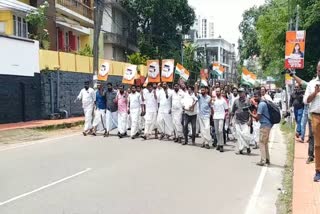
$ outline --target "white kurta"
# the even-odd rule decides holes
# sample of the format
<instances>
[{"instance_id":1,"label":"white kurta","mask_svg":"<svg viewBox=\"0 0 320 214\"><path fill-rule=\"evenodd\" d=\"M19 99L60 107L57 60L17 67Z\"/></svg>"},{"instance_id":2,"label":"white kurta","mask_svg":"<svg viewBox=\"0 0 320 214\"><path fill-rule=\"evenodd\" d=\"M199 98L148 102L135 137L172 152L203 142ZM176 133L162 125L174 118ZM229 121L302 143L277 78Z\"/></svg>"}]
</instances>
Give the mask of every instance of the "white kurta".
<instances>
[{"instance_id":1,"label":"white kurta","mask_svg":"<svg viewBox=\"0 0 320 214\"><path fill-rule=\"evenodd\" d=\"M173 91L172 98L172 114L173 126L176 137L183 137L183 129L182 122L183 108L182 101L184 98L185 92L184 92L181 90L177 91L179 92Z\"/></svg>"},{"instance_id":2,"label":"white kurta","mask_svg":"<svg viewBox=\"0 0 320 214\"><path fill-rule=\"evenodd\" d=\"M93 112L94 108L94 104L96 96L95 92L92 88L88 88L88 90L87 90L83 88L80 92L77 98L77 99L82 101L82 106L84 111L85 119L84 131L88 131L88 130L92 129Z\"/></svg>"},{"instance_id":3,"label":"white kurta","mask_svg":"<svg viewBox=\"0 0 320 214\"><path fill-rule=\"evenodd\" d=\"M146 110L145 121L145 134L146 136L150 135L156 126L157 117L158 103L157 98L157 94L154 90L150 92L148 90L144 90L143 97L144 95L144 102Z\"/></svg>"},{"instance_id":4,"label":"white kurta","mask_svg":"<svg viewBox=\"0 0 320 214\"><path fill-rule=\"evenodd\" d=\"M136 93L131 93L129 96L130 109L131 125L131 137L132 137L138 133L139 129L139 117L141 113L141 98L140 93Z\"/></svg>"},{"instance_id":5,"label":"white kurta","mask_svg":"<svg viewBox=\"0 0 320 214\"><path fill-rule=\"evenodd\" d=\"M158 99L159 104L159 108L157 120L159 131L160 133L170 135L170 137L173 133L173 128L172 115L170 114L171 110L172 102L172 90L170 89L168 89L168 99L164 90L162 89L163 90L159 90Z\"/></svg>"}]
</instances>

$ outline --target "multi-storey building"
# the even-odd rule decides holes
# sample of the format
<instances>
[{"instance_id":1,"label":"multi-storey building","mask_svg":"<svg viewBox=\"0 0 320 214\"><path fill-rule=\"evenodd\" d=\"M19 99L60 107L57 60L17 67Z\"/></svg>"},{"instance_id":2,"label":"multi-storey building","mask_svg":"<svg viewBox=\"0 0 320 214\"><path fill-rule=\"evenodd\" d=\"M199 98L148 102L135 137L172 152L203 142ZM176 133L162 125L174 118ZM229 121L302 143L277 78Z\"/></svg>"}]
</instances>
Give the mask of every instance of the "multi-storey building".
<instances>
[{"instance_id":1,"label":"multi-storey building","mask_svg":"<svg viewBox=\"0 0 320 214\"><path fill-rule=\"evenodd\" d=\"M46 28L49 32L50 50L69 52L73 52L75 53L87 46L92 48L93 44L93 29L94 25L93 18L93 0L46 0L49 4L46 14L47 18ZM34 10L45 2L45 0L2 0L0 4L0 26L0 30L9 35L15 35L28 38L28 24L25 20L26 13L29 11ZM103 38L101 38L101 50L103 47L102 42ZM103 56L103 50L102 50L99 56ZM4 12L5 8L9 9Z\"/></svg>"},{"instance_id":2,"label":"multi-storey building","mask_svg":"<svg viewBox=\"0 0 320 214\"><path fill-rule=\"evenodd\" d=\"M211 17L206 17L198 16L198 17L195 21L194 27L192 27L198 31L198 38L208 39L210 38L214 38L214 25L213 18Z\"/></svg>"},{"instance_id":3,"label":"multi-storey building","mask_svg":"<svg viewBox=\"0 0 320 214\"><path fill-rule=\"evenodd\" d=\"M2 34L24 38L28 38L28 24L26 21L26 15L37 8L35 8L23 2L28 2L26 1L9 0L3 1L4 0L0 1L0 33Z\"/></svg>"},{"instance_id":4,"label":"multi-storey building","mask_svg":"<svg viewBox=\"0 0 320 214\"><path fill-rule=\"evenodd\" d=\"M103 16L102 32L104 33L104 55L105 59L120 61L127 61L127 55L138 51L137 44L137 34L136 36L137 29L135 29L130 20L130 16L128 12L123 8L121 4L121 0L106 0L106 7Z\"/></svg>"}]
</instances>

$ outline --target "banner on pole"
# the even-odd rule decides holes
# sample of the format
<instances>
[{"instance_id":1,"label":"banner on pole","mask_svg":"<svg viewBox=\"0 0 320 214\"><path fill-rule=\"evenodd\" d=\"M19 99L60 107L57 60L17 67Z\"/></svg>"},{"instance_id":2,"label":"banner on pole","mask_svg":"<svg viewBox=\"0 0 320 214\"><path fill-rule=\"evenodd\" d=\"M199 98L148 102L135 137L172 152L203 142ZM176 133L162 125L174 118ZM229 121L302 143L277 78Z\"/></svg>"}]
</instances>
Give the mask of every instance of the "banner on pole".
<instances>
[{"instance_id":1,"label":"banner on pole","mask_svg":"<svg viewBox=\"0 0 320 214\"><path fill-rule=\"evenodd\" d=\"M99 72L98 73L98 80L101 81L107 81L109 73L113 72L112 71L112 64L108 61L104 61L100 68Z\"/></svg>"},{"instance_id":2,"label":"banner on pole","mask_svg":"<svg viewBox=\"0 0 320 214\"><path fill-rule=\"evenodd\" d=\"M163 61L162 59L162 63L161 80L163 82L173 82L174 76L174 60L172 59L164 59Z\"/></svg>"},{"instance_id":3,"label":"banner on pole","mask_svg":"<svg viewBox=\"0 0 320 214\"><path fill-rule=\"evenodd\" d=\"M134 83L137 72L137 65L129 65L127 66L126 66L124 70L122 83L125 84L133 85Z\"/></svg>"},{"instance_id":4,"label":"banner on pole","mask_svg":"<svg viewBox=\"0 0 320 214\"><path fill-rule=\"evenodd\" d=\"M287 31L286 33L286 37L285 58L285 68L290 69L303 69L304 67L305 44L306 31Z\"/></svg>"},{"instance_id":5,"label":"banner on pole","mask_svg":"<svg viewBox=\"0 0 320 214\"><path fill-rule=\"evenodd\" d=\"M148 81L152 83L156 83L160 82L160 71L159 60L149 60L147 61L148 77Z\"/></svg>"}]
</instances>

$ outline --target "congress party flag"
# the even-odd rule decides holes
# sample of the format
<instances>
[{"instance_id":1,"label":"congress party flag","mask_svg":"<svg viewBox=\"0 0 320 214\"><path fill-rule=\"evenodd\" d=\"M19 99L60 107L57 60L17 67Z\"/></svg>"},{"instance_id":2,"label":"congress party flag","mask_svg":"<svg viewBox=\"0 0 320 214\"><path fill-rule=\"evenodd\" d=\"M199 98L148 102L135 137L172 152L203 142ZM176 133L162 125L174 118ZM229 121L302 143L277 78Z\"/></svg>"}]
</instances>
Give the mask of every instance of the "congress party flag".
<instances>
[{"instance_id":1,"label":"congress party flag","mask_svg":"<svg viewBox=\"0 0 320 214\"><path fill-rule=\"evenodd\" d=\"M173 82L174 78L174 60L172 59L165 59L163 60L162 61L162 65L161 78L162 82Z\"/></svg>"},{"instance_id":2,"label":"congress party flag","mask_svg":"<svg viewBox=\"0 0 320 214\"><path fill-rule=\"evenodd\" d=\"M137 65L129 65L125 67L123 77L122 83L125 84L133 85L134 83L137 72Z\"/></svg>"},{"instance_id":3,"label":"congress party flag","mask_svg":"<svg viewBox=\"0 0 320 214\"><path fill-rule=\"evenodd\" d=\"M182 65L178 63L176 66L176 68L175 73L181 77L184 81L187 81L189 79L190 73L187 69L185 69Z\"/></svg>"},{"instance_id":4,"label":"congress party flag","mask_svg":"<svg viewBox=\"0 0 320 214\"><path fill-rule=\"evenodd\" d=\"M257 77L257 76L248 70L249 69L244 68L242 70L242 76L241 80L242 84L245 84L251 86L255 85Z\"/></svg>"},{"instance_id":5,"label":"congress party flag","mask_svg":"<svg viewBox=\"0 0 320 214\"><path fill-rule=\"evenodd\" d=\"M222 76L225 71L224 67L222 66L218 63L214 63L212 68L215 74L219 75L217 76Z\"/></svg>"},{"instance_id":6,"label":"congress party flag","mask_svg":"<svg viewBox=\"0 0 320 214\"><path fill-rule=\"evenodd\" d=\"M159 60L148 60L147 62L147 66L148 76L149 82L153 83L157 83L160 82L160 71Z\"/></svg>"},{"instance_id":7,"label":"congress party flag","mask_svg":"<svg viewBox=\"0 0 320 214\"><path fill-rule=\"evenodd\" d=\"M111 73L112 68L112 64L108 61L104 61L100 68L99 72L98 73L98 80L101 81L107 81L109 73Z\"/></svg>"}]
</instances>

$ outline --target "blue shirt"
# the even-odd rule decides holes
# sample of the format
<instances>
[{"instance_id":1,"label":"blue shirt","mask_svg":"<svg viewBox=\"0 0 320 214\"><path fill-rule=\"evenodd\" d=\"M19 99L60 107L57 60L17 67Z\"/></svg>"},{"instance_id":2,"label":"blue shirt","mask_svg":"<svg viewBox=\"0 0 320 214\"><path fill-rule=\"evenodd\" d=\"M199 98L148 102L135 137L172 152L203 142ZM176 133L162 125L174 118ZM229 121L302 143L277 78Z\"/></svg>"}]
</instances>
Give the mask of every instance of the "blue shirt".
<instances>
[{"instance_id":1,"label":"blue shirt","mask_svg":"<svg viewBox=\"0 0 320 214\"><path fill-rule=\"evenodd\" d=\"M98 109L105 110L106 108L106 100L105 95L103 92L102 96L98 90L96 93L96 105Z\"/></svg>"},{"instance_id":2,"label":"blue shirt","mask_svg":"<svg viewBox=\"0 0 320 214\"><path fill-rule=\"evenodd\" d=\"M263 128L267 127L268 128L272 128L273 125L272 124L269 118L270 118L270 116L267 104L265 102L261 101L258 106L258 109L257 114L261 115L260 116L260 120L259 121L261 125L260 127Z\"/></svg>"},{"instance_id":3,"label":"blue shirt","mask_svg":"<svg viewBox=\"0 0 320 214\"><path fill-rule=\"evenodd\" d=\"M207 95L206 96L200 95L198 95L199 103L199 109L200 117L205 118L209 118L211 114L211 97Z\"/></svg>"}]
</instances>

